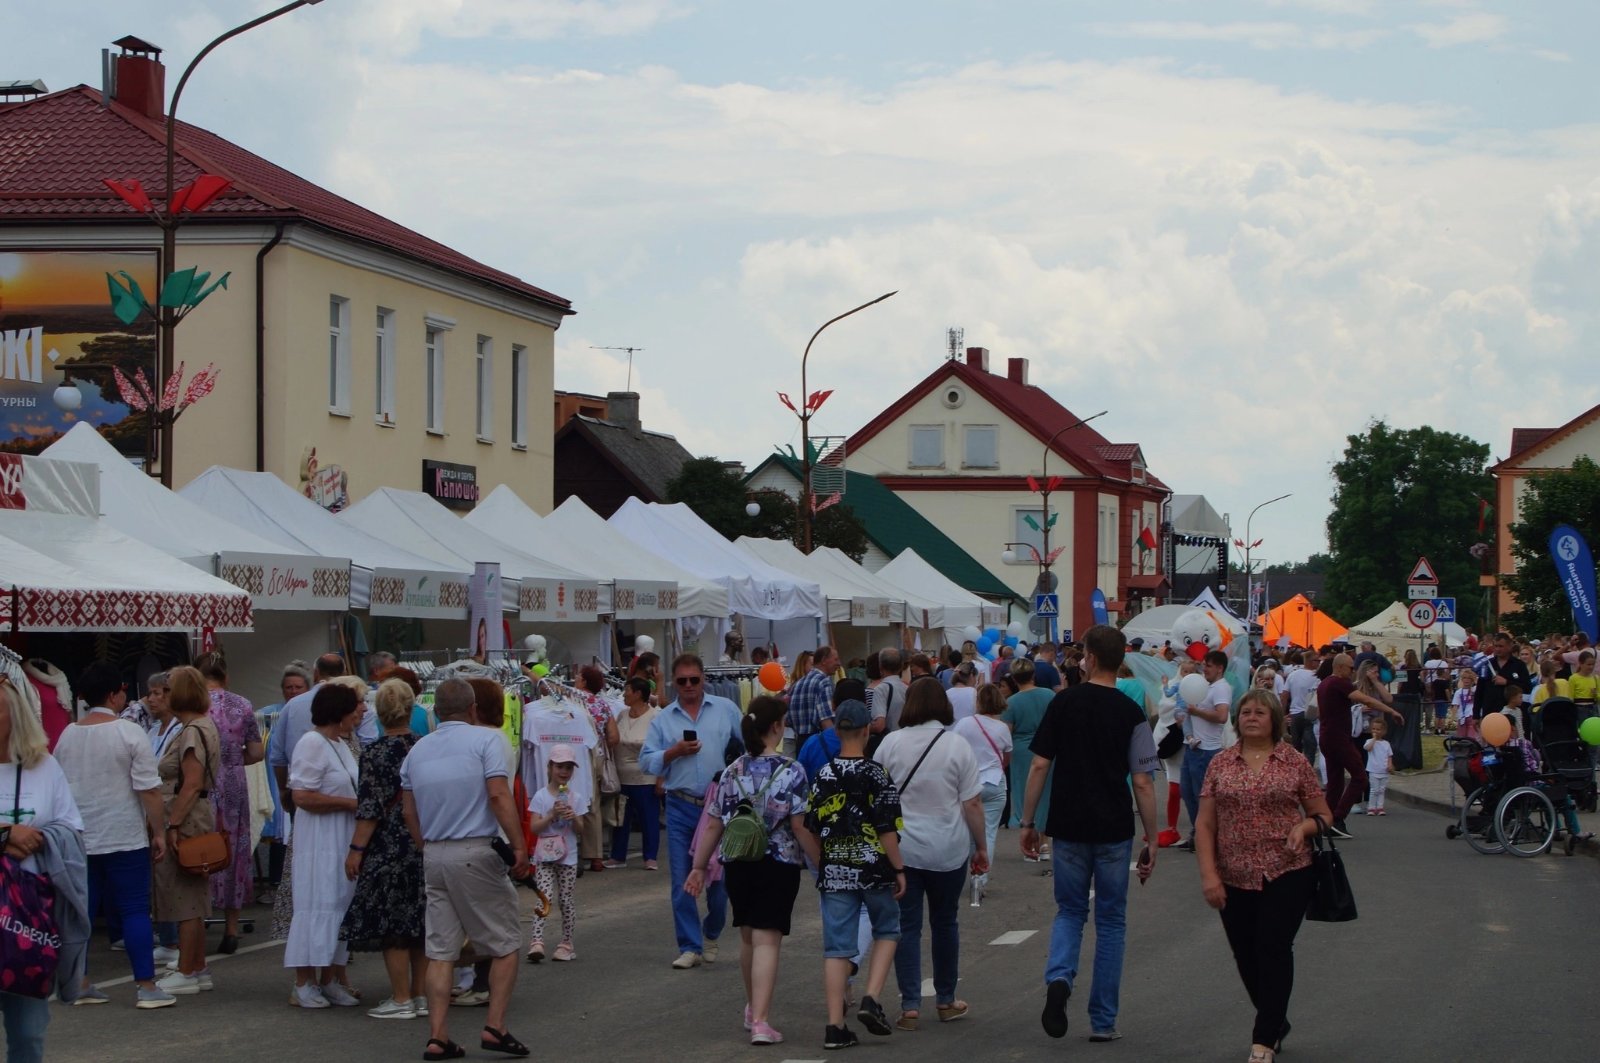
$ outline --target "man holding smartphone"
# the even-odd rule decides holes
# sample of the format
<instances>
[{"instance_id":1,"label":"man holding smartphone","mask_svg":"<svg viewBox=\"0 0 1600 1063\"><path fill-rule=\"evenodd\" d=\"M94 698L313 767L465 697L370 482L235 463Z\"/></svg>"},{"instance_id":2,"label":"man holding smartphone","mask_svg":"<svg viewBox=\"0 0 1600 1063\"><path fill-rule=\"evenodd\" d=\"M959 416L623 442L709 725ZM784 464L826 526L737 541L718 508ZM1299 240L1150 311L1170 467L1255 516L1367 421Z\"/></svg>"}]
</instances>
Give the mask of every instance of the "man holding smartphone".
<instances>
[{"instance_id":1,"label":"man holding smartphone","mask_svg":"<svg viewBox=\"0 0 1600 1063\"><path fill-rule=\"evenodd\" d=\"M692 842L710 786L726 764L726 753L731 743L742 749L739 708L730 700L706 693L703 662L697 655L680 654L672 663L673 701L652 720L638 758L641 772L658 777L664 785L672 912L679 954L672 964L673 969L684 970L715 961L718 949L717 940L726 922L726 892L720 879L705 888L707 912L702 923L696 899L683 891L683 884L692 866Z\"/></svg>"},{"instance_id":2,"label":"man holding smartphone","mask_svg":"<svg viewBox=\"0 0 1600 1063\"><path fill-rule=\"evenodd\" d=\"M1046 832L1053 840L1054 889L1057 906L1046 969L1047 995L1041 1021L1049 1037L1063 1038L1068 1026L1066 1007L1076 975L1091 893L1094 897L1096 942L1089 1006L1091 1041L1106 1042L1121 1038L1116 1026L1124 951L1127 894L1134 829L1128 786L1129 777L1145 837L1136 872L1142 885L1153 871L1158 833L1152 776L1160 763L1144 710L1115 687L1126 650L1125 636L1115 627L1096 625L1085 634L1083 668L1089 680L1055 695L1031 743L1032 760L1022 802L1021 844L1024 855L1038 859L1041 835L1034 822L1047 774L1053 771Z\"/></svg>"}]
</instances>

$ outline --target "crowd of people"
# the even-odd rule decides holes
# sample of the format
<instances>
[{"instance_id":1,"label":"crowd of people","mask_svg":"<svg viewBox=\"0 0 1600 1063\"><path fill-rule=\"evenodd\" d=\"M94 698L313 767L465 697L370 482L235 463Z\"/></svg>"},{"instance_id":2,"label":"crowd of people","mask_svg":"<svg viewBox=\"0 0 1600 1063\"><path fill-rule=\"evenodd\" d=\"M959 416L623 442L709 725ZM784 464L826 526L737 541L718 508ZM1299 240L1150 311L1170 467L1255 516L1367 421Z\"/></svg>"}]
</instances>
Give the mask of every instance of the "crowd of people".
<instances>
[{"instance_id":1,"label":"crowd of people","mask_svg":"<svg viewBox=\"0 0 1600 1063\"><path fill-rule=\"evenodd\" d=\"M50 749L34 703L0 679L0 764L10 765L15 808L1 835L8 859L83 886L62 914L100 919L129 962L138 1009L159 1009L216 987L206 959L206 920L221 912L223 954L237 950L242 911L257 901L247 766L265 760L290 829L272 831L273 935L283 937L290 1006L308 1010L364 1004L347 968L352 951L380 955L388 994L366 1012L375 1019L427 1019L426 1059L459 1058L447 1022L452 1006L486 1006L481 1048L518 1057L529 1050L504 1024L520 961L576 961L577 874L626 866L635 829L645 869L655 871L664 827L676 971L716 962L729 913L738 932L746 1033L754 1045L784 1041L774 1022L781 951L803 883L817 886L829 1050L858 1043L846 1011L874 1036L921 1029L923 926L930 940L934 1020L958 1022L973 1010L958 994L962 899L982 900L1001 825L1018 827L1021 859L1048 864L1056 903L1040 1022L1051 1037L1065 1036L1086 922L1096 920L1089 1039L1115 1041L1129 880L1150 878L1162 844L1154 775L1163 772L1188 811L1203 900L1216 910L1255 1012L1250 1060L1269 1062L1287 1037L1293 942L1311 890L1309 843L1320 830L1346 837L1354 810L1380 816L1394 756L1387 724L1404 725L1406 699L1431 729L1471 734L1484 714L1503 710L1521 727L1553 695L1595 710L1595 651L1579 636L1519 645L1502 633L1466 657L1435 648L1391 662L1370 645L1263 651L1252 663L1251 687L1236 699L1219 651L1179 668L1202 676L1204 696L1176 680L1164 690L1182 755L1157 754L1162 703L1131 676L1127 654L1173 655L1171 647L1129 647L1115 627L1095 626L1074 646L1022 646L990 663L970 645L933 656L890 648L847 664L826 644L806 654L781 691L739 705L708 691L702 659L682 653L665 670L652 652L633 661L616 712L597 668L576 677L596 733L593 749L558 743L546 750L542 786L518 778L518 746L507 738L503 690L492 679L446 679L422 711L418 678L383 654L370 659L371 687L333 654L283 670L282 701L265 744L252 705L229 690L226 664L215 655L149 678L144 698L132 702L116 668L95 663L73 685L85 708ZM40 1059L48 1012L40 999L1 992L11 1059ZM67 1004L103 1004L80 939L65 950L56 990ZM619 796L608 849L598 801L571 785L584 764ZM530 930L524 932L517 881L536 889ZM891 972L900 999L893 1018L881 1001Z\"/></svg>"}]
</instances>

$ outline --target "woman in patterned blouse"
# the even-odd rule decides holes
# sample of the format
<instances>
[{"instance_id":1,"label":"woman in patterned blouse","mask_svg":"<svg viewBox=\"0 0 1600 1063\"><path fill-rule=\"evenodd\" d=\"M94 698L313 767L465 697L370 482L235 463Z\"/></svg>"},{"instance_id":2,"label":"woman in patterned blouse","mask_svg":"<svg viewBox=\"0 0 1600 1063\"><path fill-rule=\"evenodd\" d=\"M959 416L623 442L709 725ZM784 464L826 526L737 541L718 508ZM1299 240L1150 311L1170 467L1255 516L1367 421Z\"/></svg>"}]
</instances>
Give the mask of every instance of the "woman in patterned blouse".
<instances>
[{"instance_id":1,"label":"woman in patterned blouse","mask_svg":"<svg viewBox=\"0 0 1600 1063\"><path fill-rule=\"evenodd\" d=\"M1304 756L1283 741L1286 726L1283 705L1271 691L1253 687L1240 699L1234 719L1240 742L1214 757L1204 779L1195 834L1203 896L1218 911L1241 978L1256 1010L1249 1063L1271 1063L1290 1029L1287 1014L1293 979L1293 943L1313 890L1309 842L1319 828L1314 817L1332 818L1315 772Z\"/></svg>"}]
</instances>

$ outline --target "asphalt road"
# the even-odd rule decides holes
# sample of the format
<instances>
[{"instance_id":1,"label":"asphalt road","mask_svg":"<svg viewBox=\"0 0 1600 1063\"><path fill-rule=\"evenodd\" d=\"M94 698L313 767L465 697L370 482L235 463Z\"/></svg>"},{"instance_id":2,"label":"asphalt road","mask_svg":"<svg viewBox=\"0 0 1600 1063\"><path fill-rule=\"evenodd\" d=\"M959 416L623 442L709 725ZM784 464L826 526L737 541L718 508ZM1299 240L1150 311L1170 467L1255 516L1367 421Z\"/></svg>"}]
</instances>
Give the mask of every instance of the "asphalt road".
<instances>
[{"instance_id":1,"label":"asphalt road","mask_svg":"<svg viewBox=\"0 0 1600 1063\"><path fill-rule=\"evenodd\" d=\"M1395 806L1385 819L1353 818L1358 838L1343 845L1361 911L1360 921L1342 925L1307 924L1298 938L1298 973L1286 1059L1302 1062L1580 1059L1593 1052L1593 982L1600 861L1588 858L1484 856L1444 837L1442 816ZM864 1040L854 1056L964 1062L1103 1055L1143 1061L1241 1060L1247 1055L1251 1017L1216 916L1201 901L1193 857L1164 850L1151 882L1130 897L1128 954L1122 989L1121 1042L1087 1044L1088 942L1067 1039L1054 1043L1039 1028L1043 969L1053 908L1050 879L1012 855L1016 833L1000 832L1001 860L983 908L962 907L962 997L973 1005L969 1020L940 1026L927 1006L922 1031ZM809 889L803 889L785 952L773 1022L789 1040L772 1048L749 1047L740 1028L742 999L733 931L718 964L685 972L668 969L674 952L664 873L627 869L582 878L576 963L523 966L508 1024L542 1059L639 1061L808 1060L824 1058L818 917ZM281 947L270 945L212 962L217 989L159 1012L137 1012L127 983L108 987L112 1004L53 1010L47 1057L60 1063L170 1063L175 1059L246 1061L416 1059L427 1036L425 1021L372 1021L362 1009L294 1010L285 1006L290 977L281 967ZM475 1048L482 1010L455 1008L451 1032L473 1058L495 1058ZM351 972L371 1003L386 995L380 962L364 956ZM103 983L126 973L125 959L100 945L91 962ZM259 934L242 938L246 949L264 944Z\"/></svg>"}]
</instances>

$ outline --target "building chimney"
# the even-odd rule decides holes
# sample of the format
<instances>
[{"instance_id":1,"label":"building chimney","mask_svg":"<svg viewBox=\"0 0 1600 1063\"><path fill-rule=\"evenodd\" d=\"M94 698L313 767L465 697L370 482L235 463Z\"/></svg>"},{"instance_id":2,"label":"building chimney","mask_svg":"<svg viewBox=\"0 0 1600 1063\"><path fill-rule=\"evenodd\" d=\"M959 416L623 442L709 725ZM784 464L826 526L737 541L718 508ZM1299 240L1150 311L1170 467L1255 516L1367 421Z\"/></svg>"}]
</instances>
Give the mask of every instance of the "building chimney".
<instances>
[{"instance_id":1,"label":"building chimney","mask_svg":"<svg viewBox=\"0 0 1600 1063\"><path fill-rule=\"evenodd\" d=\"M988 372L988 364L989 352L987 348L979 347L967 347L966 352L966 362L968 366L984 372Z\"/></svg>"},{"instance_id":2,"label":"building chimney","mask_svg":"<svg viewBox=\"0 0 1600 1063\"><path fill-rule=\"evenodd\" d=\"M115 102L151 119L162 119L165 113L164 65L159 60L161 48L132 36L127 36L112 43L124 50L112 60L110 95Z\"/></svg>"},{"instance_id":3,"label":"building chimney","mask_svg":"<svg viewBox=\"0 0 1600 1063\"><path fill-rule=\"evenodd\" d=\"M1028 382L1028 358L1009 358L1007 362L1007 376L1010 381L1017 384L1026 386Z\"/></svg>"},{"instance_id":4,"label":"building chimney","mask_svg":"<svg viewBox=\"0 0 1600 1063\"><path fill-rule=\"evenodd\" d=\"M632 392L608 392L606 396L607 410L606 419L612 423L625 428L635 434L643 433L639 412L640 394Z\"/></svg>"}]
</instances>

